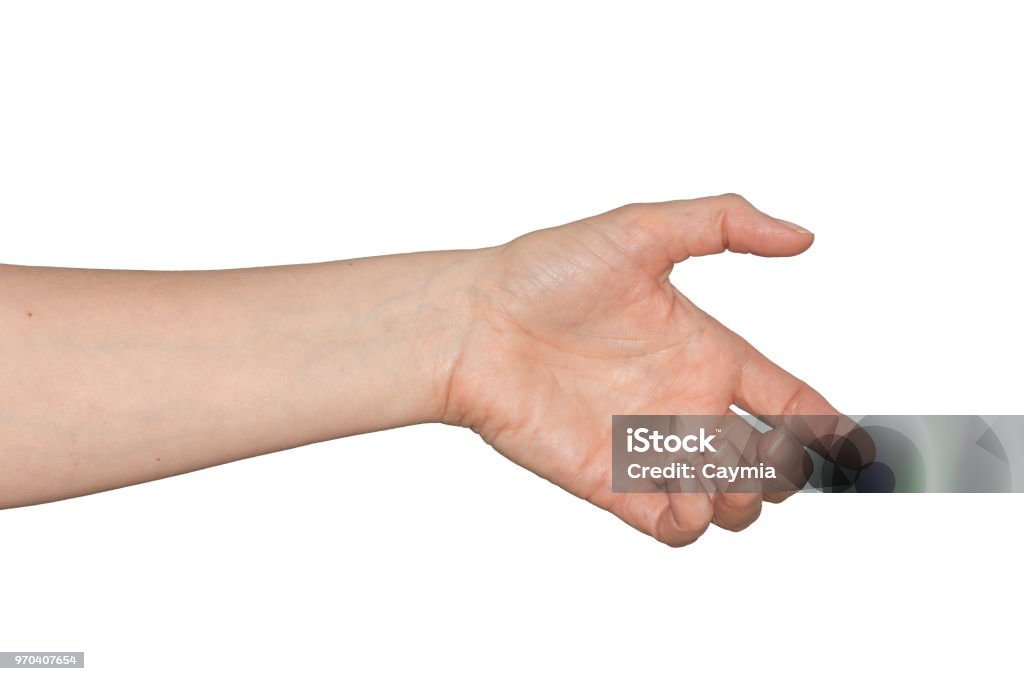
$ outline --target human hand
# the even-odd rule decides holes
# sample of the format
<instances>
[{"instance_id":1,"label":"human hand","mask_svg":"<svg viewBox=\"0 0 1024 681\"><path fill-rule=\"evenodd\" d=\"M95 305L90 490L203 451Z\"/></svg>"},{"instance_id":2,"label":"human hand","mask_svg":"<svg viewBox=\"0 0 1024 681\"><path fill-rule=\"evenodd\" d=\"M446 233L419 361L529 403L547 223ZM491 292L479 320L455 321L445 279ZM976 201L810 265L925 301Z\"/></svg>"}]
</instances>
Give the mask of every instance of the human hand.
<instances>
[{"instance_id":1,"label":"human hand","mask_svg":"<svg viewBox=\"0 0 1024 681\"><path fill-rule=\"evenodd\" d=\"M690 492L613 493L611 482L611 414L727 414L733 403L756 415L838 415L821 396L773 364L679 293L668 281L674 262L727 250L773 256L798 254L811 245L811 234L759 212L738 196L725 197L629 206L568 225L531 233L500 247L478 250L417 253L321 263L218 271L153 272L0 266L0 288L10 293L0 305L0 381L6 386L0 410L12 416L0 424L0 508L38 503L120 487L314 442L435 420L469 427L511 459L672 546L694 541L712 521L733 531L749 525L759 514L763 496L750 491L709 494Z\"/></svg>"},{"instance_id":2,"label":"human hand","mask_svg":"<svg viewBox=\"0 0 1024 681\"><path fill-rule=\"evenodd\" d=\"M611 482L611 414L728 414L733 404L751 413L787 416L796 414L839 415L819 393L771 362L744 340L690 302L668 280L674 265L692 257L729 251L767 256L791 256L804 252L814 240L810 232L762 213L737 195L629 206L563 226L532 232L492 251L474 286L471 321L453 365L443 420L471 428L508 458L671 546L681 546L696 540L712 522L730 530L742 530L759 517L763 495L755 493L613 493Z\"/></svg>"}]
</instances>

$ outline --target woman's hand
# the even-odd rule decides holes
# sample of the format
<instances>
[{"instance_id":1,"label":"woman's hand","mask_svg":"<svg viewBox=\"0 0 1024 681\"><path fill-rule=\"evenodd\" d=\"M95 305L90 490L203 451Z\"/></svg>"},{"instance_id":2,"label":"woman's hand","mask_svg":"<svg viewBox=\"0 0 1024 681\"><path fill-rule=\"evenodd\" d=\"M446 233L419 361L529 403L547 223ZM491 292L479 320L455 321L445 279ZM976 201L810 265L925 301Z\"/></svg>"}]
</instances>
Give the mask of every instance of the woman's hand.
<instances>
[{"instance_id":1,"label":"woman's hand","mask_svg":"<svg viewBox=\"0 0 1024 681\"><path fill-rule=\"evenodd\" d=\"M748 343L690 302L668 280L674 264L689 258L729 251L767 256L791 256L804 252L814 240L810 231L763 214L737 195L629 206L567 225L533 232L496 249L483 251L470 307L472 320L453 363L442 420L471 428L507 457L667 544L680 547L697 539L712 522L732 530L743 529L759 517L761 494L611 493L611 415L616 414L726 414L734 404L753 414L837 414L819 393L766 359Z\"/></svg>"},{"instance_id":2,"label":"woman's hand","mask_svg":"<svg viewBox=\"0 0 1024 681\"><path fill-rule=\"evenodd\" d=\"M773 364L681 295L668 281L674 262L727 250L770 256L798 255L812 244L812 234L761 213L737 196L629 206L565 226L530 233L499 248L408 254L311 264L214 271L109 271L0 265L0 509L103 491L319 441L435 420L469 427L511 459L672 546L694 541L712 521L735 531L757 518L763 496L752 493L612 493L610 431L612 414L726 414L732 404L759 415L835 414L824 398Z\"/></svg>"}]
</instances>

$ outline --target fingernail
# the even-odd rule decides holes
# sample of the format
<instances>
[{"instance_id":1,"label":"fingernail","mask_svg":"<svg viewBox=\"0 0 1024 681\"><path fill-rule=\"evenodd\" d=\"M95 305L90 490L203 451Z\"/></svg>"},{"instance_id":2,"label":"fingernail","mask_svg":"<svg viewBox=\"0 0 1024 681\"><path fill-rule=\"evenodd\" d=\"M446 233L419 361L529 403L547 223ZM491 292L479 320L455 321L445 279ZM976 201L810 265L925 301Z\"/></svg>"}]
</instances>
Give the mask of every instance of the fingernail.
<instances>
[{"instance_id":1,"label":"fingernail","mask_svg":"<svg viewBox=\"0 0 1024 681\"><path fill-rule=\"evenodd\" d=\"M814 234L806 229L794 223L784 220L778 220L782 223L790 228L794 231L800 234Z\"/></svg>"}]
</instances>

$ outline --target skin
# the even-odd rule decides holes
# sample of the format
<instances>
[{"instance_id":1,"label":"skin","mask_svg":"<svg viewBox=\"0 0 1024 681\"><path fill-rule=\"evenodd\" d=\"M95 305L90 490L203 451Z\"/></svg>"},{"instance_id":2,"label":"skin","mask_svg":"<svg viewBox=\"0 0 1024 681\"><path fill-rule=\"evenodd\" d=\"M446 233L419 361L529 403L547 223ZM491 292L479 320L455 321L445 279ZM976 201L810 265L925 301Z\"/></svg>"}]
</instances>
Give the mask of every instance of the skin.
<instances>
[{"instance_id":1,"label":"skin","mask_svg":"<svg viewBox=\"0 0 1024 681\"><path fill-rule=\"evenodd\" d=\"M760 515L762 494L611 493L610 414L726 414L734 404L753 414L838 414L820 394L784 371L688 300L668 280L674 264L727 250L764 256L795 256L812 245L812 233L762 213L735 194L709 198L625 206L575 223L530 233L501 246L478 250L409 254L304 265L217 271L175 272L89 270L0 266L0 508L29 505L108 490L318 441L424 422L441 422L471 428L506 457L673 547L692 543L713 523L731 530L742 530Z\"/></svg>"}]
</instances>

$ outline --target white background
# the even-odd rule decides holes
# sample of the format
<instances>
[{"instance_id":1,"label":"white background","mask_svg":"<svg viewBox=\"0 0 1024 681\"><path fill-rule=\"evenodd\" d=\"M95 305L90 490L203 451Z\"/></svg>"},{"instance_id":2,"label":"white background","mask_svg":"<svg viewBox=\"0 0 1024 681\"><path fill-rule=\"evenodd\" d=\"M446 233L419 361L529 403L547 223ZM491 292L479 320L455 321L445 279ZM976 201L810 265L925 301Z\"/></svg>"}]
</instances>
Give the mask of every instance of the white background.
<instances>
[{"instance_id":1,"label":"white background","mask_svg":"<svg viewBox=\"0 0 1024 681\"><path fill-rule=\"evenodd\" d=\"M787 3L619 3L414 3L204 2L5 2L0 12L0 262L70 266L187 269L325 260L398 251L484 246L631 202L739 192L768 212L803 224L818 234L814 249L792 261L725 255L684 264L672 278L694 300L850 413L1024 413L1020 344L1022 131L1020 22L1001 4ZM86 671L32 672L42 678L535 678L637 678L664 673L690 678L891 676L902 670L983 675L1018 659L1022 495L846 497L806 494L773 508L741 535L712 528L694 547L672 551L506 461L467 431L428 425L327 443L95 496L0 513L0 650L86 650ZM372 489L362 483L385 452L405 470Z\"/></svg>"}]
</instances>

